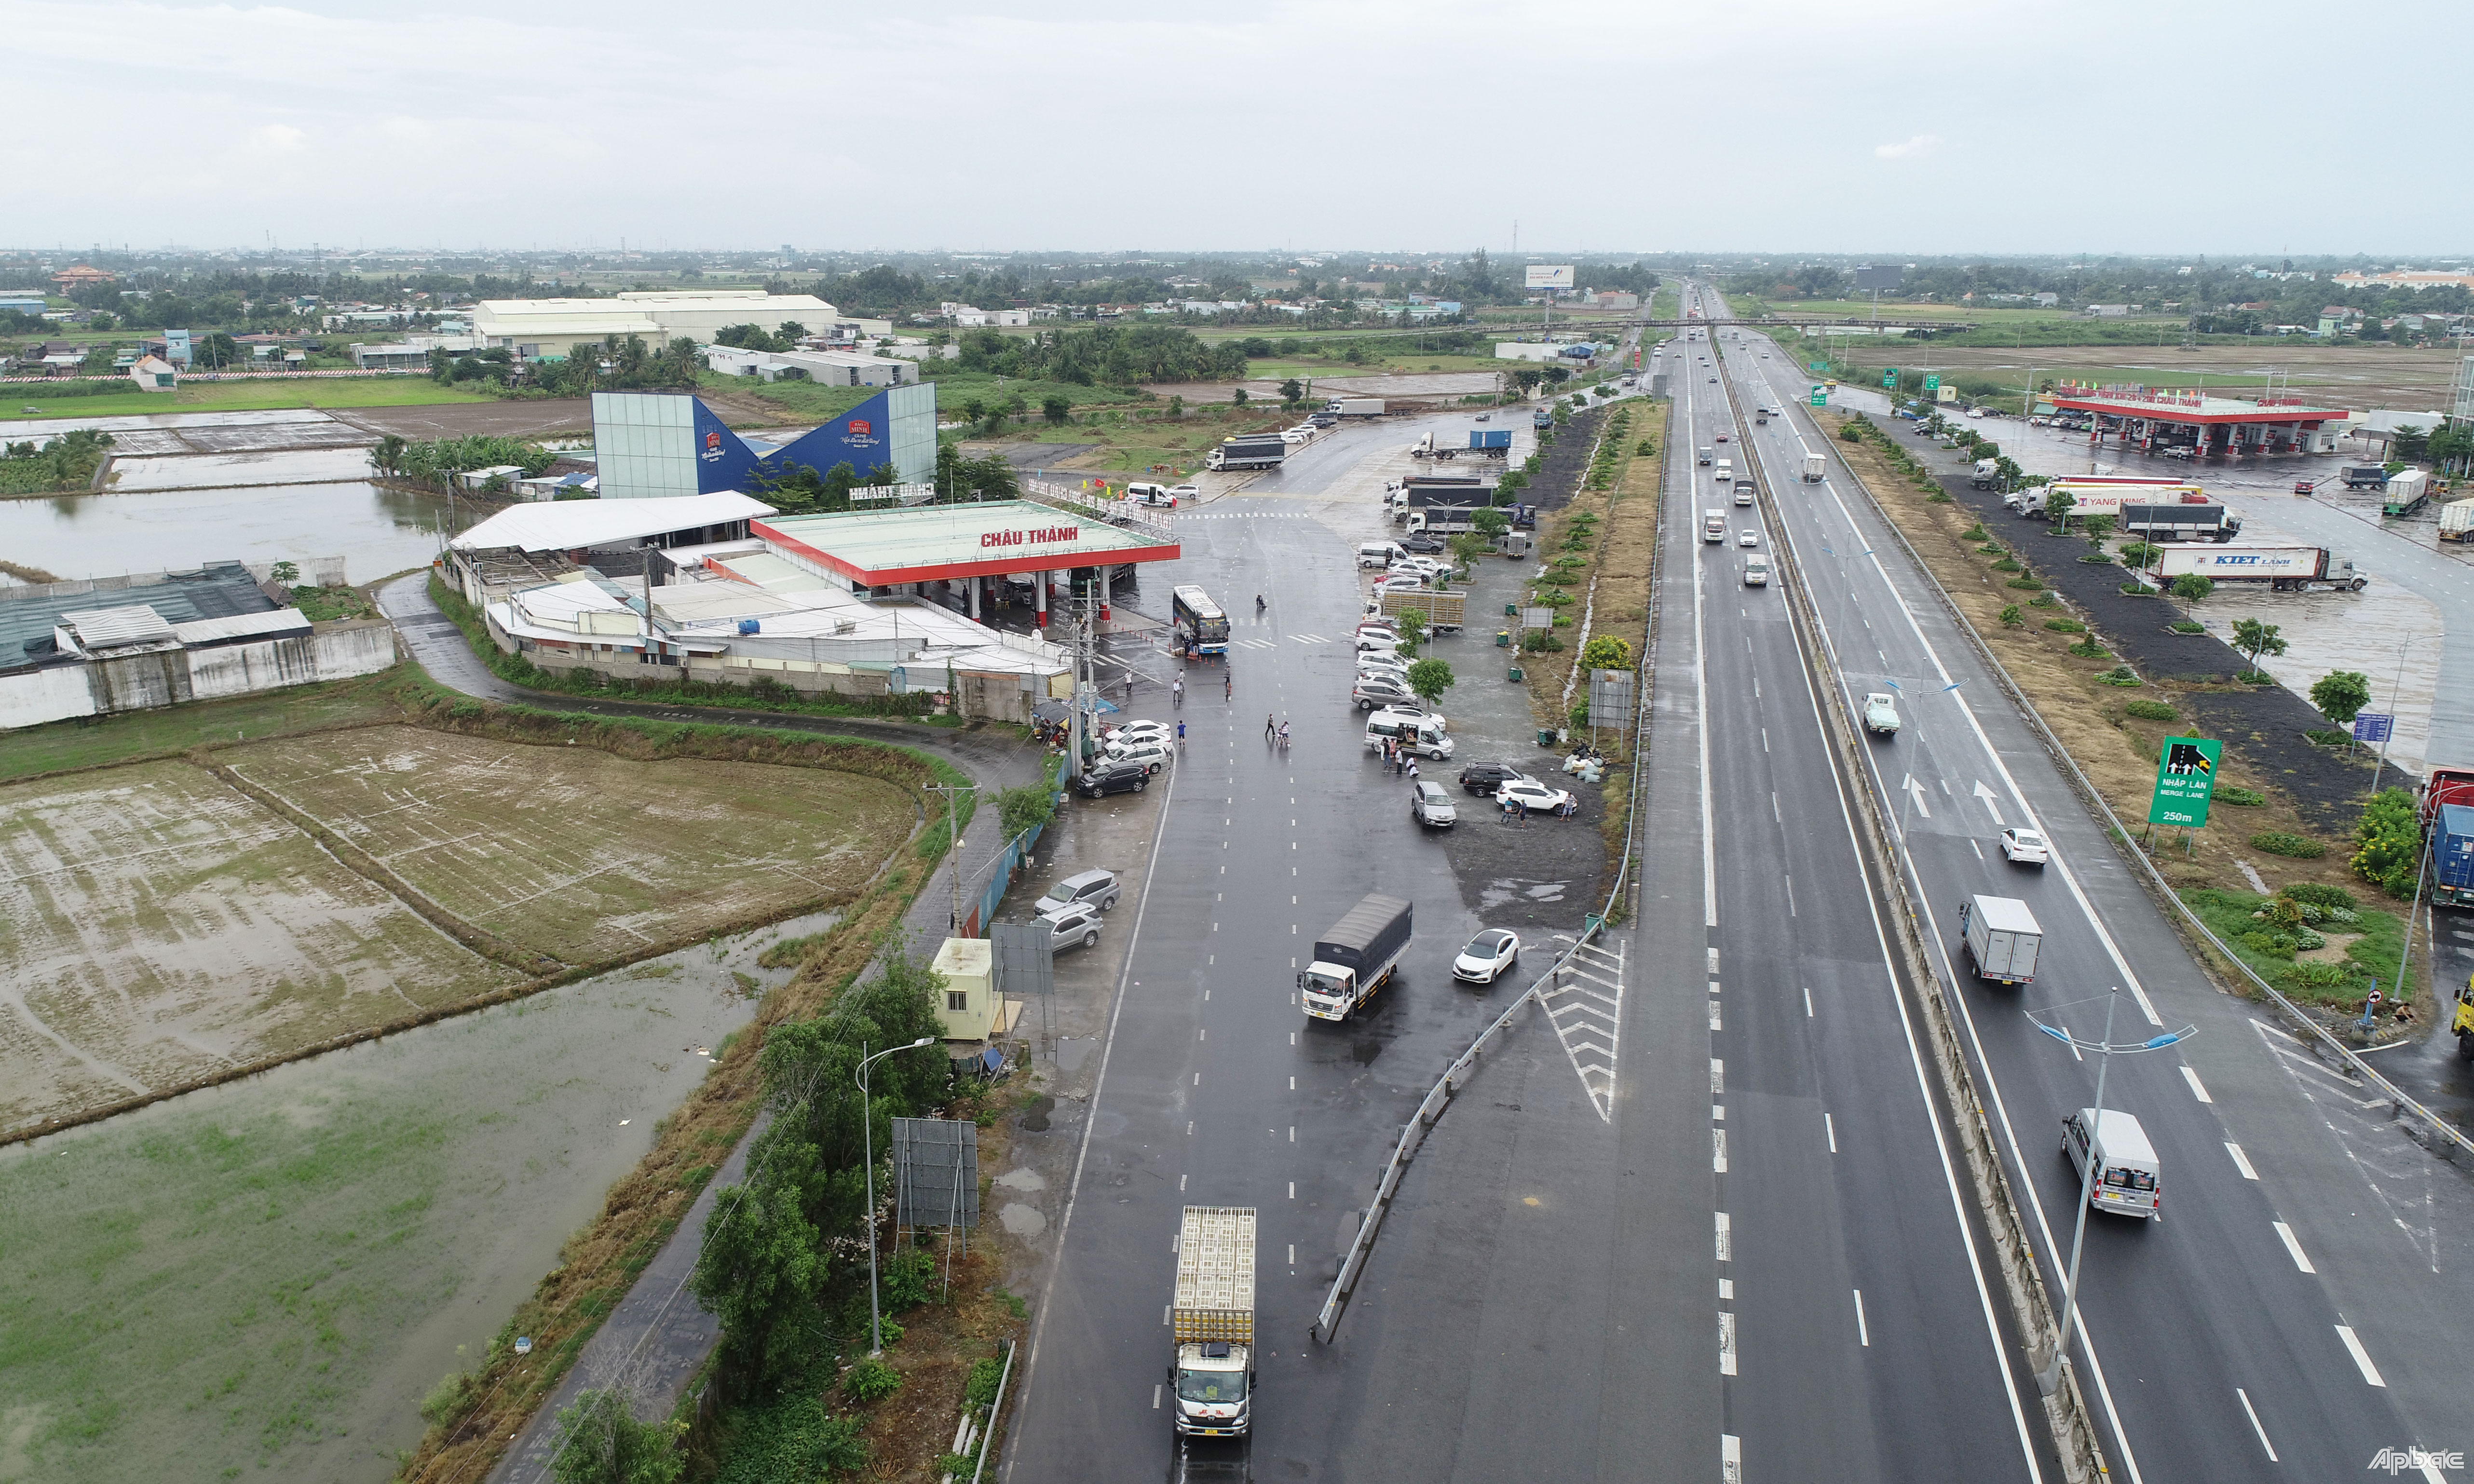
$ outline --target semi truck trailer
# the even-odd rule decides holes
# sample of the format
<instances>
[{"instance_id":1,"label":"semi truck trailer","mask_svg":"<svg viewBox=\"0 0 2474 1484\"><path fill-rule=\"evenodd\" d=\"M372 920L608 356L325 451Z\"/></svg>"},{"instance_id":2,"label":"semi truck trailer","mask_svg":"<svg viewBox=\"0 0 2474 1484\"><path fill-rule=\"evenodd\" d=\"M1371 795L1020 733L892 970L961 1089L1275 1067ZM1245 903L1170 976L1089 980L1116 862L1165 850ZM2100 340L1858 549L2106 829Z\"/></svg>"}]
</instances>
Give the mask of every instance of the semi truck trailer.
<instances>
[{"instance_id":1,"label":"semi truck trailer","mask_svg":"<svg viewBox=\"0 0 2474 1484\"><path fill-rule=\"evenodd\" d=\"M2243 521L2220 505L2163 505L2130 504L2121 507L2121 533L2124 536L2151 541L2198 541L2228 542L2240 534Z\"/></svg>"},{"instance_id":2,"label":"semi truck trailer","mask_svg":"<svg viewBox=\"0 0 2474 1484\"><path fill-rule=\"evenodd\" d=\"M1384 415L1386 404L1382 398L1365 397L1339 397L1330 399L1323 405L1325 411L1343 418L1376 418Z\"/></svg>"},{"instance_id":3,"label":"semi truck trailer","mask_svg":"<svg viewBox=\"0 0 2474 1484\"><path fill-rule=\"evenodd\" d=\"M1315 942L1309 967L1296 977L1301 1004L1308 1017L1335 1022L1344 1021L1390 979L1409 944L1412 931L1412 905L1406 899L1370 894Z\"/></svg>"},{"instance_id":4,"label":"semi truck trailer","mask_svg":"<svg viewBox=\"0 0 2474 1484\"><path fill-rule=\"evenodd\" d=\"M2465 542L2474 539L2474 497L2453 501L2442 507L2439 515L2438 539L2445 541Z\"/></svg>"},{"instance_id":5,"label":"semi truck trailer","mask_svg":"<svg viewBox=\"0 0 2474 1484\"><path fill-rule=\"evenodd\" d=\"M2350 560L2336 557L2325 548L2310 546L2227 546L2169 548L2160 552L2156 574L2166 584L2182 575L2195 573L2218 583L2259 583L2276 591L2326 588L2360 591L2367 585L2367 574L2357 569Z\"/></svg>"},{"instance_id":6,"label":"semi truck trailer","mask_svg":"<svg viewBox=\"0 0 2474 1484\"><path fill-rule=\"evenodd\" d=\"M1178 1437L1240 1437L1249 1434L1254 1377L1253 1351L1254 1266L1258 1215L1253 1208L1185 1207L1178 1236L1171 1315L1175 1352L1168 1378L1176 1400L1174 1425Z\"/></svg>"},{"instance_id":7,"label":"semi truck trailer","mask_svg":"<svg viewBox=\"0 0 2474 1484\"><path fill-rule=\"evenodd\" d=\"M1511 430L1507 428L1468 429L1465 447L1454 443L1449 434L1428 432L1410 450L1413 458L1443 460L1451 460L1465 453L1475 457L1507 458L1511 445Z\"/></svg>"},{"instance_id":8,"label":"semi truck trailer","mask_svg":"<svg viewBox=\"0 0 2474 1484\"><path fill-rule=\"evenodd\" d=\"M1289 445L1277 433L1236 436L1225 439L1205 456L1205 468L1215 471L1276 467L1282 463Z\"/></svg>"}]
</instances>

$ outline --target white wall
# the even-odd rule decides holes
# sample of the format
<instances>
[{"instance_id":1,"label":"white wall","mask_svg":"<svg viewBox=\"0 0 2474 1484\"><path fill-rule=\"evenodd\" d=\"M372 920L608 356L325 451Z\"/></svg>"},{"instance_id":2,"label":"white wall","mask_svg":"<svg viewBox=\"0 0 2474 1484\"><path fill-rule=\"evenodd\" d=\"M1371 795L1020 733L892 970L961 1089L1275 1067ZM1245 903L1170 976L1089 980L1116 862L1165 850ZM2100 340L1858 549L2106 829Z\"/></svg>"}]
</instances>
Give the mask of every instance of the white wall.
<instances>
[{"instance_id":1,"label":"white wall","mask_svg":"<svg viewBox=\"0 0 2474 1484\"><path fill-rule=\"evenodd\" d=\"M85 665L62 665L0 677L0 730L19 728L96 713Z\"/></svg>"},{"instance_id":2,"label":"white wall","mask_svg":"<svg viewBox=\"0 0 2474 1484\"><path fill-rule=\"evenodd\" d=\"M376 673L393 665L398 655L395 629L385 620L370 619L323 626L311 634L212 648L145 654L101 663L64 664L0 678L0 730L75 717L158 707L194 700L209 700Z\"/></svg>"}]
</instances>

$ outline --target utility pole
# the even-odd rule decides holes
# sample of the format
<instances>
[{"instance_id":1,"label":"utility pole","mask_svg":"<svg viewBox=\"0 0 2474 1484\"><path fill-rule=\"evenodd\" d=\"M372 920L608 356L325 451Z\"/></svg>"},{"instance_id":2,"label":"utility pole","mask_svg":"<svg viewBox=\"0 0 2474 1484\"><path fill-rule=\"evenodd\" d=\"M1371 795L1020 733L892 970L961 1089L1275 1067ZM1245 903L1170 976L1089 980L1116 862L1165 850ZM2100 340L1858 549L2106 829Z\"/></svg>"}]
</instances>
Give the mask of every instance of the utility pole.
<instances>
[{"instance_id":1,"label":"utility pole","mask_svg":"<svg viewBox=\"0 0 2474 1484\"><path fill-rule=\"evenodd\" d=\"M957 785L928 784L924 790L940 793L947 798L949 812L949 857L951 864L953 902L951 931L958 934L960 927L961 893L958 871L962 841L958 834L958 795L977 793L977 785Z\"/></svg>"}]
</instances>

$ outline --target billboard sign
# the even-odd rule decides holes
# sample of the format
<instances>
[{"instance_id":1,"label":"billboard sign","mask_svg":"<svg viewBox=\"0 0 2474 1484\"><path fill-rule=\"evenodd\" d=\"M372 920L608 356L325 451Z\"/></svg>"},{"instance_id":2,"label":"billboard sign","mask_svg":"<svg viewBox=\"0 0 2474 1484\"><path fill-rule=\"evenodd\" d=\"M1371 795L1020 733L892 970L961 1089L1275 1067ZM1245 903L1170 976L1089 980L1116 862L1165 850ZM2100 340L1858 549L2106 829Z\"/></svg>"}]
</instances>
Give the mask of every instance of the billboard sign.
<instances>
[{"instance_id":1,"label":"billboard sign","mask_svg":"<svg viewBox=\"0 0 2474 1484\"><path fill-rule=\"evenodd\" d=\"M1525 269L1525 287L1534 290L1540 289L1568 291L1575 287L1574 266L1568 264L1557 265L1528 264Z\"/></svg>"},{"instance_id":2,"label":"billboard sign","mask_svg":"<svg viewBox=\"0 0 2474 1484\"><path fill-rule=\"evenodd\" d=\"M2381 743L2389 739L2394 719L2392 714L2363 712L2354 717L2350 733L2358 743Z\"/></svg>"},{"instance_id":3,"label":"billboard sign","mask_svg":"<svg viewBox=\"0 0 2474 1484\"><path fill-rule=\"evenodd\" d=\"M1854 286L1860 291L1882 290L1895 290L1901 286L1903 279L1903 268L1899 266L1860 266L1854 270Z\"/></svg>"},{"instance_id":4,"label":"billboard sign","mask_svg":"<svg viewBox=\"0 0 2474 1484\"><path fill-rule=\"evenodd\" d=\"M2196 828L2205 826L2222 744L2213 738L2170 737L2164 738L2147 822Z\"/></svg>"}]
</instances>

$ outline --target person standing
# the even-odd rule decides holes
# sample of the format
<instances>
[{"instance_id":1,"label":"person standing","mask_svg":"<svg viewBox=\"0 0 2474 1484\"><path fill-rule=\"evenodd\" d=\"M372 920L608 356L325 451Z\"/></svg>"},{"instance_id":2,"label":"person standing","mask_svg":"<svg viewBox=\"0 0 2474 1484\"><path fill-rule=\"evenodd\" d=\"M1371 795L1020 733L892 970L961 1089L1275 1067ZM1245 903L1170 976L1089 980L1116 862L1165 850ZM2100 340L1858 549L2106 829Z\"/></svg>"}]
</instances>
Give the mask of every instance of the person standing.
<instances>
[{"instance_id":1,"label":"person standing","mask_svg":"<svg viewBox=\"0 0 2474 1484\"><path fill-rule=\"evenodd\" d=\"M1267 740L1271 740L1275 735L1275 719L1273 713L1267 713L1266 723L1264 730Z\"/></svg>"},{"instance_id":2,"label":"person standing","mask_svg":"<svg viewBox=\"0 0 2474 1484\"><path fill-rule=\"evenodd\" d=\"M1179 676L1173 682L1173 706L1181 708L1184 692L1183 677Z\"/></svg>"}]
</instances>

